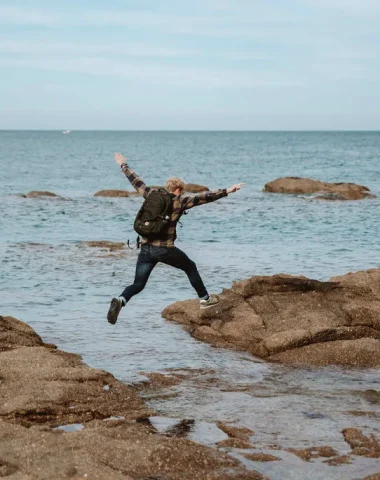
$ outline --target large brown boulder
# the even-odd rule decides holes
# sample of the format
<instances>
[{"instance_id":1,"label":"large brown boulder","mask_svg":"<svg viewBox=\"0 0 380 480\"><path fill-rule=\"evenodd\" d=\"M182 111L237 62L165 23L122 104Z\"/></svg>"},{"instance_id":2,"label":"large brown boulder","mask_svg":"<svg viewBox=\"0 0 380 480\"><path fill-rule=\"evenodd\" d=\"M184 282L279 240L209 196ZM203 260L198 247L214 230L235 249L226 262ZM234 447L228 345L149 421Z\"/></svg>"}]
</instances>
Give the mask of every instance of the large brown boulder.
<instances>
[{"instance_id":1,"label":"large brown boulder","mask_svg":"<svg viewBox=\"0 0 380 480\"><path fill-rule=\"evenodd\" d=\"M283 177L265 184L264 189L265 192L274 193L299 194L319 194L317 198L323 200L357 200L365 198L375 198L375 195L371 194L369 188L359 185L351 183L329 183L307 178L293 177Z\"/></svg>"},{"instance_id":2,"label":"large brown boulder","mask_svg":"<svg viewBox=\"0 0 380 480\"><path fill-rule=\"evenodd\" d=\"M199 310L199 300L189 300L175 303L164 310L162 315L167 319L181 323L197 338L219 346L225 346L247 351L259 357L278 362L315 365L326 365L330 364L369 367L380 366L380 269L373 269L333 278L325 282L287 275L263 276L256 276L234 283L231 289L225 289L220 296L220 304L205 310Z\"/></svg>"}]
</instances>

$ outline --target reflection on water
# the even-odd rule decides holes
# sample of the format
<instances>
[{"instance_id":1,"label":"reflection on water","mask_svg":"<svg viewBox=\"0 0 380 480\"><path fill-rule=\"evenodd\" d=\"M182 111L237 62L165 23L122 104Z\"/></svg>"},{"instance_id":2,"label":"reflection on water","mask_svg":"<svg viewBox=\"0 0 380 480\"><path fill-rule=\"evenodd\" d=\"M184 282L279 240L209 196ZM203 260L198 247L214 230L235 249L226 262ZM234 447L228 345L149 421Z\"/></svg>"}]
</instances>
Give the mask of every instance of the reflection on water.
<instances>
[{"instance_id":1,"label":"reflection on water","mask_svg":"<svg viewBox=\"0 0 380 480\"><path fill-rule=\"evenodd\" d=\"M67 424L69 425L64 425L53 428L53 430L60 430L69 433L76 432L81 430L85 427L84 426L83 424Z\"/></svg>"}]
</instances>

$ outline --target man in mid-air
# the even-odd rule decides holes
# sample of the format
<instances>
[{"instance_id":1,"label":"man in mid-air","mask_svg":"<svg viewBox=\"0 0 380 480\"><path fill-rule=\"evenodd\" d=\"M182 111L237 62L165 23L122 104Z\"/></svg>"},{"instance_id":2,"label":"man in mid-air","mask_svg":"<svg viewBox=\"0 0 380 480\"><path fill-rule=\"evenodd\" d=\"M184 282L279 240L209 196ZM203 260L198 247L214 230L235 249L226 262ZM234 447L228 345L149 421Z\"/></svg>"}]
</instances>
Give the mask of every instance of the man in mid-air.
<instances>
[{"instance_id":1,"label":"man in mid-air","mask_svg":"<svg viewBox=\"0 0 380 480\"><path fill-rule=\"evenodd\" d=\"M195 263L182 251L173 245L177 237L176 230L176 225L184 212L196 206L215 201L240 189L243 183L237 184L227 189L221 189L214 191L209 191L193 196L183 196L185 185L181 179L175 177L167 180L165 187L170 194L172 204L170 214L168 218L167 225L157 238L150 239L142 237L142 245L137 262L134 283L126 287L120 296L112 299L107 317L109 323L115 324L121 309L127 304L132 297L143 290L154 267L161 262L184 271L187 275L200 300L200 308L203 309L211 307L219 303L218 295L209 295L200 276ZM124 156L117 152L114 157L125 175L137 192L146 199L153 189L145 184L128 165Z\"/></svg>"}]
</instances>

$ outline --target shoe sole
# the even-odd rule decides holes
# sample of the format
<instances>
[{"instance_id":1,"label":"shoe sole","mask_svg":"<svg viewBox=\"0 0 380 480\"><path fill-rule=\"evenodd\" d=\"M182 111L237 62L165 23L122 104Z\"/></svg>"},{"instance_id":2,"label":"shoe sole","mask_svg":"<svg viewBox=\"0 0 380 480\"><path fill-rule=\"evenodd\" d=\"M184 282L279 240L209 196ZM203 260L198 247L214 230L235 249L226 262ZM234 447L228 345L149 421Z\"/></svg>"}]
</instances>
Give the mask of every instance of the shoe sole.
<instances>
[{"instance_id":1,"label":"shoe sole","mask_svg":"<svg viewBox=\"0 0 380 480\"><path fill-rule=\"evenodd\" d=\"M221 302L219 301L217 303L213 303L213 304L204 306L202 305L201 304L200 309L206 309L211 308L219 304Z\"/></svg>"},{"instance_id":2,"label":"shoe sole","mask_svg":"<svg viewBox=\"0 0 380 480\"><path fill-rule=\"evenodd\" d=\"M113 325L117 322L118 316L122 307L121 308L120 301L116 298L115 298L111 300L111 302L110 307L107 315L107 319L109 323Z\"/></svg>"}]
</instances>

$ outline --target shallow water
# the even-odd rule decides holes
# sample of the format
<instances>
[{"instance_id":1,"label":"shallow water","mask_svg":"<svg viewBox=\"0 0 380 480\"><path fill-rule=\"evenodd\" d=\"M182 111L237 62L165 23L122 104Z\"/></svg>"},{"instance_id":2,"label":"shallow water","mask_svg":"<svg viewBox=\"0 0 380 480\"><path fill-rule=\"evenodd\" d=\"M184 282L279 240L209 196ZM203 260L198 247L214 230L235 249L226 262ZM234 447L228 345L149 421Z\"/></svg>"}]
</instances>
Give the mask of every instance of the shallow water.
<instances>
[{"instance_id":1,"label":"shallow water","mask_svg":"<svg viewBox=\"0 0 380 480\"><path fill-rule=\"evenodd\" d=\"M378 405L369 404L360 393L368 389L380 390L379 370L302 369L264 363L245 354L214 348L193 339L177 325L163 320L160 314L165 306L179 299L193 298L194 294L183 274L163 265L156 268L145 291L131 301L113 328L105 320L109 300L133 280L137 250L111 253L80 243L91 240L134 241L133 218L142 201L138 198L116 199L93 197L96 191L107 188L131 189L111 157L118 149L130 155L130 163L148 184L162 184L169 175L179 175L189 182L205 184L212 188L225 187L240 181L249 183L243 190L216 203L193 209L183 220L177 245L196 261L210 291L217 292L236 281L250 276L280 273L300 274L322 280L351 271L379 267L380 243L379 199L339 203L262 193L264 183L282 176L304 176L329 181L350 181L368 186L375 194L380 195L378 164L380 153L380 133L253 133L77 132L67 135L57 132L0 132L0 201L2 207L0 237L0 313L17 317L31 324L45 341L55 343L64 350L80 353L89 365L107 370L126 382L136 382L146 378L139 372L160 371L176 368L211 369L209 376L190 378L175 388L179 396L172 399L150 399L148 403L163 415L212 423L219 420L248 426L256 432L252 440L259 448L278 443L282 448L331 445L342 453L349 450L340 432L342 428L358 426L375 432L379 425L374 417L351 415L350 411L379 412ZM358 459L353 466L329 467L318 462L306 464L292 454L285 454L283 461L266 464L248 463L276 479L285 478L284 469L292 473L292 478L305 478L305 468L309 468L309 478L356 478L376 471L374 460ZM66 198L25 199L16 195L33 190L49 190Z\"/></svg>"}]
</instances>

